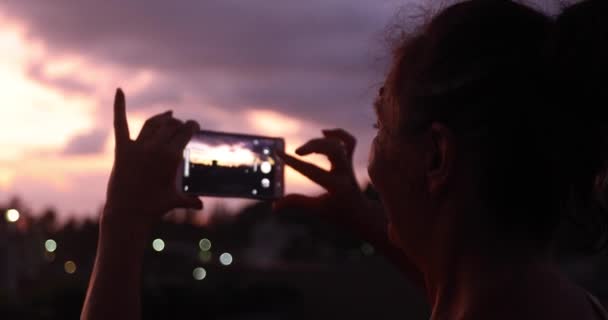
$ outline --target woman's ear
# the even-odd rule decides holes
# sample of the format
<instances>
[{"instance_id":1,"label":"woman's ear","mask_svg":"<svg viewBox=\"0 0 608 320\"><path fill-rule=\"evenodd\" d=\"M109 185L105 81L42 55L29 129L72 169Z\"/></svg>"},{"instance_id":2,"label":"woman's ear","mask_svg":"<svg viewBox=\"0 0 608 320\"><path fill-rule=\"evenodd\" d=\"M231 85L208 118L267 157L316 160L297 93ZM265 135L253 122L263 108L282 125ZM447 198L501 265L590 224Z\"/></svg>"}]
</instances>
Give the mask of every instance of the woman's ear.
<instances>
[{"instance_id":1,"label":"woman's ear","mask_svg":"<svg viewBox=\"0 0 608 320\"><path fill-rule=\"evenodd\" d=\"M429 189L428 191L432 194L443 192L454 167L456 142L455 137L452 130L443 124L438 122L433 122L429 129L426 142L427 146L426 169Z\"/></svg>"}]
</instances>

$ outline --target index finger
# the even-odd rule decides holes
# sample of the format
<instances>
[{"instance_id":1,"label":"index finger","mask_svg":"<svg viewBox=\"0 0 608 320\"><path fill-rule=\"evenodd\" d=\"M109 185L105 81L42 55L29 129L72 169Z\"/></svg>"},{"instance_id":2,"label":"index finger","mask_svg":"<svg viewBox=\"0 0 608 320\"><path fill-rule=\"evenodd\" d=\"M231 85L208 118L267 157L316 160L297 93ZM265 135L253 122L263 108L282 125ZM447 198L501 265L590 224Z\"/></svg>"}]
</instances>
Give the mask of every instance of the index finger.
<instances>
[{"instance_id":1,"label":"index finger","mask_svg":"<svg viewBox=\"0 0 608 320\"><path fill-rule=\"evenodd\" d=\"M336 129L324 130L322 131L325 137L330 137L338 139L344 143L347 152L347 156L352 160L356 143L356 138L350 134L350 133L343 129L338 128Z\"/></svg>"},{"instance_id":2,"label":"index finger","mask_svg":"<svg viewBox=\"0 0 608 320\"><path fill-rule=\"evenodd\" d=\"M116 146L118 147L130 140L129 128L126 113L126 106L125 97L123 91L119 88L118 88L115 95L114 106L114 124L115 138Z\"/></svg>"},{"instance_id":3,"label":"index finger","mask_svg":"<svg viewBox=\"0 0 608 320\"><path fill-rule=\"evenodd\" d=\"M170 142L170 147L173 151L177 153L183 151L186 146L191 139L194 134L200 130L200 126L197 122L192 120L188 120L185 124L183 124L177 132L172 138Z\"/></svg>"},{"instance_id":4,"label":"index finger","mask_svg":"<svg viewBox=\"0 0 608 320\"><path fill-rule=\"evenodd\" d=\"M340 145L340 141L335 139L325 138L317 138L309 141L295 150L298 155L304 155L312 153L318 153L327 156L332 166L332 171L342 172L350 170L352 165L347 156L347 152L344 147Z\"/></svg>"},{"instance_id":5,"label":"index finger","mask_svg":"<svg viewBox=\"0 0 608 320\"><path fill-rule=\"evenodd\" d=\"M276 152L283 161L292 168L308 178L326 189L331 189L331 184L332 178L329 172L322 169L312 164L298 159L294 157L287 154L280 150L276 150Z\"/></svg>"}]
</instances>

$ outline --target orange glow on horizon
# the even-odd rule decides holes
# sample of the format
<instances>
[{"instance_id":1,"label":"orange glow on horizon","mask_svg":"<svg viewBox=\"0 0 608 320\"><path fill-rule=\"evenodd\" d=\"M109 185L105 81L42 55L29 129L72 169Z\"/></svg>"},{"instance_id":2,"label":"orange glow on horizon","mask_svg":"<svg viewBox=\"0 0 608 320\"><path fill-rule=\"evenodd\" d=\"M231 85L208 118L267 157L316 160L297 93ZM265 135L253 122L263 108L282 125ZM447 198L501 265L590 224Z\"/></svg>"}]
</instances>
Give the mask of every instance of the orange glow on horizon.
<instances>
[{"instance_id":1,"label":"orange glow on horizon","mask_svg":"<svg viewBox=\"0 0 608 320\"><path fill-rule=\"evenodd\" d=\"M272 136L278 136L295 135L299 133L302 126L301 121L271 110L261 109L255 109L246 112L245 117L254 129L261 134Z\"/></svg>"},{"instance_id":2,"label":"orange glow on horizon","mask_svg":"<svg viewBox=\"0 0 608 320\"><path fill-rule=\"evenodd\" d=\"M194 164L211 165L215 160L219 165L229 167L236 167L245 165L249 166L260 161L259 156L250 150L240 145L227 145L211 146L207 144L196 141L191 141L187 147L187 151L189 152L189 161Z\"/></svg>"}]
</instances>

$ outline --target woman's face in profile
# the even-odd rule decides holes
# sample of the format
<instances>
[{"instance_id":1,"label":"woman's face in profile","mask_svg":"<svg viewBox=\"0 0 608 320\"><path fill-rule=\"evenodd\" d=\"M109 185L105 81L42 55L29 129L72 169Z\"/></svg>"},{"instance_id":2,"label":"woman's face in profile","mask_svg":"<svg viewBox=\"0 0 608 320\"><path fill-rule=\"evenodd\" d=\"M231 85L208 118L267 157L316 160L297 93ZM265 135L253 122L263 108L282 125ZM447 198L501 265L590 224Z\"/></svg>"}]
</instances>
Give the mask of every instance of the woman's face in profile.
<instances>
[{"instance_id":1,"label":"woman's face in profile","mask_svg":"<svg viewBox=\"0 0 608 320\"><path fill-rule=\"evenodd\" d=\"M396 244L407 242L412 243L411 237L416 237L417 232L423 232L423 218L425 203L423 203L425 187L423 163L420 150L416 143L416 138L400 134L399 125L400 113L399 106L384 103L382 88L374 104L376 110L377 120L376 126L377 132L372 144L369 157L368 172L372 183L379 193L384 206L387 212L388 224L388 231L392 242Z\"/></svg>"}]
</instances>

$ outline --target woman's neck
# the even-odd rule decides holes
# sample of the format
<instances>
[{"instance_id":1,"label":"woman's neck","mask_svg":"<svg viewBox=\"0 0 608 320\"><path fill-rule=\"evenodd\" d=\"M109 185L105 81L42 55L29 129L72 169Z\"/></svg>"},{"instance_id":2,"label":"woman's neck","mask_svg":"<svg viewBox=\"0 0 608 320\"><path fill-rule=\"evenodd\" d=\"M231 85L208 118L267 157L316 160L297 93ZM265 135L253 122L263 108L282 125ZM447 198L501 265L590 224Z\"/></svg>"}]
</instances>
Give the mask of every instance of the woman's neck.
<instances>
[{"instance_id":1,"label":"woman's neck","mask_svg":"<svg viewBox=\"0 0 608 320\"><path fill-rule=\"evenodd\" d=\"M427 252L434 253L425 257L422 268L424 272L428 299L432 307L433 319L466 319L471 312L489 305L511 295L516 295L533 282L549 283L559 277L549 252L542 252L532 248L523 241L511 240L507 242L493 238L487 231L485 237L481 226L475 227L459 225L455 222L445 224L441 230L435 230L431 246ZM514 235L513 239L522 239Z\"/></svg>"},{"instance_id":2,"label":"woman's neck","mask_svg":"<svg viewBox=\"0 0 608 320\"><path fill-rule=\"evenodd\" d=\"M550 262L538 260L527 260L517 261L516 257L510 262L502 265L471 258L458 260L449 270L445 270L442 277L426 277L427 289L427 294L431 299L433 315L450 315L449 319L465 319L473 313L482 308L488 308L492 305L503 304L507 301L514 307L528 298L515 302L514 298L521 297L525 294L531 294L530 286L538 287L543 286L547 287L551 283L558 279L557 272Z\"/></svg>"}]
</instances>

